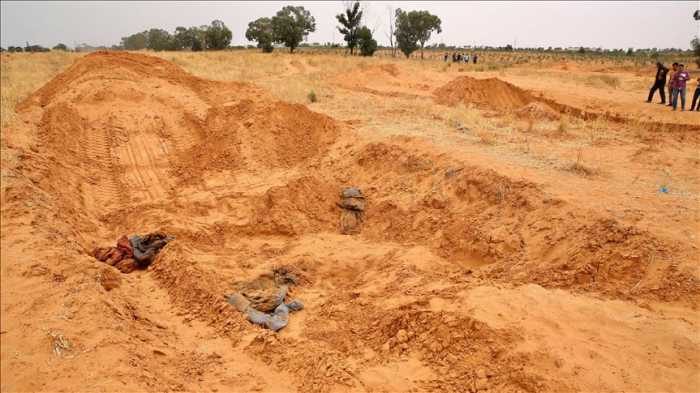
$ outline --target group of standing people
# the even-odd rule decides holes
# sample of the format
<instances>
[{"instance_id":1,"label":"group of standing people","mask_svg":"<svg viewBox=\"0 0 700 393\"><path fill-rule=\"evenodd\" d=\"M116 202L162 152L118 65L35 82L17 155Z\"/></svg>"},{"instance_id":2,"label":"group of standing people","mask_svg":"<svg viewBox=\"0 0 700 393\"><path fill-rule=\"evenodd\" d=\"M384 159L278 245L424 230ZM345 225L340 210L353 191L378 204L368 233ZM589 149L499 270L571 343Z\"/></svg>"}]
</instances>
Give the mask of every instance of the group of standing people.
<instances>
[{"instance_id":1,"label":"group of standing people","mask_svg":"<svg viewBox=\"0 0 700 393\"><path fill-rule=\"evenodd\" d=\"M469 62L470 57L468 53L462 54L453 52L452 55L452 62L455 63L461 63L462 61L466 64L470 63ZM447 51L444 55L444 61L448 63L450 56L448 52ZM478 59L478 55L475 53L473 56L473 64L477 64Z\"/></svg>"},{"instance_id":2,"label":"group of standing people","mask_svg":"<svg viewBox=\"0 0 700 393\"><path fill-rule=\"evenodd\" d=\"M672 63L672 74L668 86L669 103L666 106L671 106L673 111L677 110L678 97L680 96L681 100L681 111L685 110L686 93L687 87L687 82L691 79L690 74L685 68L684 64ZM664 66L661 62L657 62L657 69L655 82L650 91L648 98L646 102L651 104L654 93L658 90L661 97L659 104L666 104L666 97L665 97L667 77L670 70ZM695 90L690 110L700 111L700 102L697 101L700 97L700 75L697 79L698 84Z\"/></svg>"}]
</instances>

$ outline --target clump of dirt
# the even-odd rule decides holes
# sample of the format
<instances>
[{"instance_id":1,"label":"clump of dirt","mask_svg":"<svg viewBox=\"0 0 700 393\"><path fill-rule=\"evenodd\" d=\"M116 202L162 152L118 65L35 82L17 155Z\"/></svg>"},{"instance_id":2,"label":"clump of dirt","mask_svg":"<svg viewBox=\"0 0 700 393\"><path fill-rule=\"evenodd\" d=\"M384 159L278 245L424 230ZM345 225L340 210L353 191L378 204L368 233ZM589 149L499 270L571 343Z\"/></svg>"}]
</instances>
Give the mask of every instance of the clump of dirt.
<instances>
[{"instance_id":1,"label":"clump of dirt","mask_svg":"<svg viewBox=\"0 0 700 393\"><path fill-rule=\"evenodd\" d=\"M455 79L435 90L434 94L437 103L444 105L455 106L462 102L466 104L471 103L479 105L486 105L507 108L520 108L536 100L531 94L509 83L496 78L478 79L467 76L463 76Z\"/></svg>"}]
</instances>

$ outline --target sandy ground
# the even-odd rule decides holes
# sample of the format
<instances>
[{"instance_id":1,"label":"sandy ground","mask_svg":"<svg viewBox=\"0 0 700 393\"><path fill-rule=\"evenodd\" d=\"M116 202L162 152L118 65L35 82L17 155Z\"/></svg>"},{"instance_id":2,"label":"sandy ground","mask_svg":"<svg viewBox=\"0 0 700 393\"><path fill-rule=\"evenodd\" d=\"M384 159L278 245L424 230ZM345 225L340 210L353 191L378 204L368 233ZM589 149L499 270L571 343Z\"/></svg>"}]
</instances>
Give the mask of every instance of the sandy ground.
<instances>
[{"instance_id":1,"label":"sandy ground","mask_svg":"<svg viewBox=\"0 0 700 393\"><path fill-rule=\"evenodd\" d=\"M20 118L2 132L2 321L0 327L1 391L373 391L536 392L553 391L700 392L698 273L700 162L698 155L700 115L642 103L637 91L561 84L561 78L613 71L559 63L547 70L471 74L427 69L403 62L369 65L328 77L320 102L306 105L284 101L266 87L284 79L314 75L314 64L285 60L283 71L255 83L211 81L197 78L168 61L138 54L102 52L87 55L16 107ZM286 298L305 303L276 334L252 324L224 300L234 282L251 280L279 268L293 271L299 279ZM92 248L114 244L121 235L145 234L156 229L177 236L146 270L124 275L88 255ZM360 186L368 204L359 236L339 234L339 191ZM644 78L620 71L624 86Z\"/></svg>"}]
</instances>

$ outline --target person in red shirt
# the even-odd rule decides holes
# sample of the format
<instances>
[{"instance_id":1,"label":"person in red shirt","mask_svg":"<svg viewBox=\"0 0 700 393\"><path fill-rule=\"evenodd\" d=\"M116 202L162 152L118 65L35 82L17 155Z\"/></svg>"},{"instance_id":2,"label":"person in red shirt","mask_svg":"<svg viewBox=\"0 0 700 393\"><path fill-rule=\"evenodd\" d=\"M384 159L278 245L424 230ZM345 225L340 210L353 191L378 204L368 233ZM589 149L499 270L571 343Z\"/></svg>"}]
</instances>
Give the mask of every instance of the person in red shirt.
<instances>
[{"instance_id":1,"label":"person in red shirt","mask_svg":"<svg viewBox=\"0 0 700 393\"><path fill-rule=\"evenodd\" d=\"M669 98L667 107L668 106L672 106L673 84L673 83L669 81L668 86L668 98ZM679 63L675 62L672 64L672 68L671 77L677 72Z\"/></svg>"},{"instance_id":2,"label":"person in red shirt","mask_svg":"<svg viewBox=\"0 0 700 393\"><path fill-rule=\"evenodd\" d=\"M674 112L677 108L677 103L679 93L681 97L681 111L685 111L686 89L686 84L689 79L690 81L690 76L689 72L684 70L684 64L678 64L678 70L671 79L673 86L673 90L672 109Z\"/></svg>"}]
</instances>

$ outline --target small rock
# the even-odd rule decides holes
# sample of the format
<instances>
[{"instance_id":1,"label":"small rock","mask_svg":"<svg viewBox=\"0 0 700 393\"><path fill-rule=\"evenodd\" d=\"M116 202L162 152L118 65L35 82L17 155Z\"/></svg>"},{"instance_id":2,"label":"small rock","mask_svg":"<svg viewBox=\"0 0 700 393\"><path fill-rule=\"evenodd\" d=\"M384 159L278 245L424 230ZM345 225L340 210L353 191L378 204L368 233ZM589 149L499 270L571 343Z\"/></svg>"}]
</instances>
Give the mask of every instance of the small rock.
<instances>
[{"instance_id":1,"label":"small rock","mask_svg":"<svg viewBox=\"0 0 700 393\"><path fill-rule=\"evenodd\" d=\"M213 351L211 355L211 357L216 358L222 358L222 354L221 356L218 352L214 351Z\"/></svg>"},{"instance_id":2,"label":"small rock","mask_svg":"<svg viewBox=\"0 0 700 393\"><path fill-rule=\"evenodd\" d=\"M476 373L477 378L481 379L485 379L487 376L485 369L482 368L482 369L477 370Z\"/></svg>"},{"instance_id":3,"label":"small rock","mask_svg":"<svg viewBox=\"0 0 700 393\"><path fill-rule=\"evenodd\" d=\"M391 348L389 342L386 342L382 347L382 351L384 352L388 352Z\"/></svg>"},{"instance_id":4,"label":"small rock","mask_svg":"<svg viewBox=\"0 0 700 393\"><path fill-rule=\"evenodd\" d=\"M404 329L402 329L397 332L396 337L399 343L404 343L408 340L407 333Z\"/></svg>"},{"instance_id":5,"label":"small rock","mask_svg":"<svg viewBox=\"0 0 700 393\"><path fill-rule=\"evenodd\" d=\"M121 273L117 270L110 267L101 271L101 283L103 287L104 287L106 291L110 291L113 289L118 288L122 285L122 280Z\"/></svg>"},{"instance_id":6,"label":"small rock","mask_svg":"<svg viewBox=\"0 0 700 393\"><path fill-rule=\"evenodd\" d=\"M490 385L487 379L483 378L485 379L480 379L476 381L475 386L476 389L479 390L485 390L489 389Z\"/></svg>"}]
</instances>

